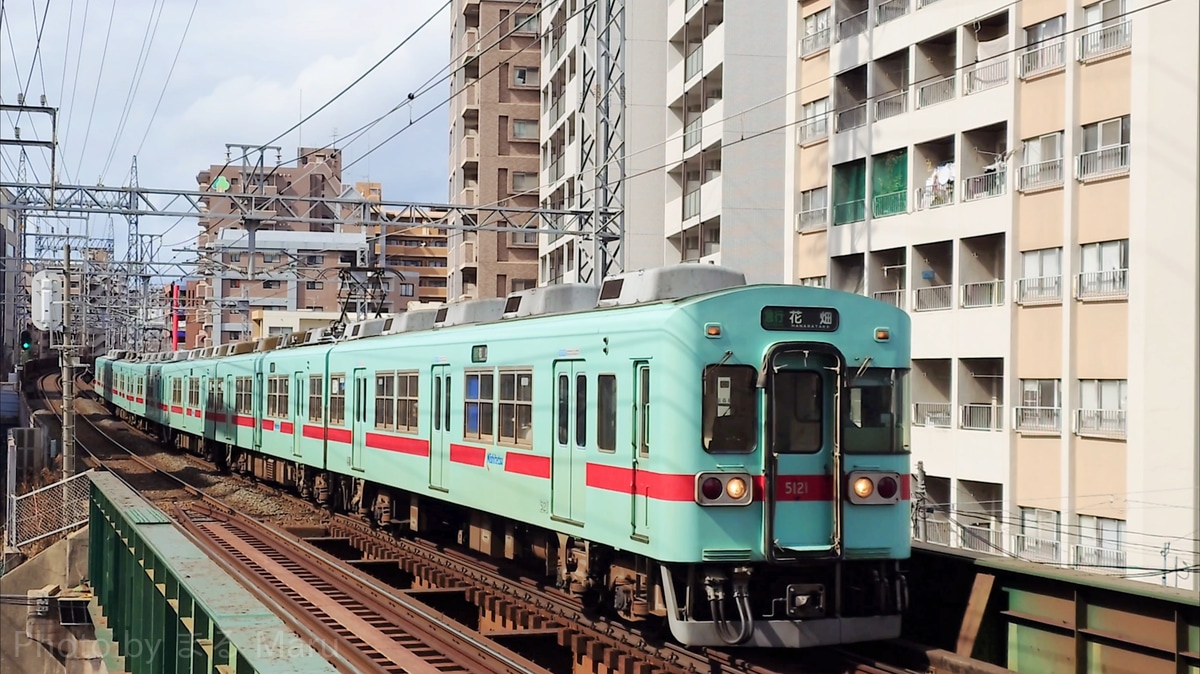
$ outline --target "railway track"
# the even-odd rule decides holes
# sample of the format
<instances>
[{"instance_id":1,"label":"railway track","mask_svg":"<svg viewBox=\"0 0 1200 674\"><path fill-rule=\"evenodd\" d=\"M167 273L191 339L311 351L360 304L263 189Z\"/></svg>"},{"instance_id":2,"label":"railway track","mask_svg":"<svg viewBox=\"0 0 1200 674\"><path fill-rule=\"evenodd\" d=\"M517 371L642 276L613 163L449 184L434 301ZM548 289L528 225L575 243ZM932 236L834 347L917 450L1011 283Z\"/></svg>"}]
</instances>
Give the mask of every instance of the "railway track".
<instances>
[{"instance_id":1,"label":"railway track","mask_svg":"<svg viewBox=\"0 0 1200 674\"><path fill-rule=\"evenodd\" d=\"M239 577L252 593L265 593L276 606L293 607L283 617L324 652L320 644L339 644L327 655L350 671L546 671L538 661L561 664L552 671L629 671L671 674L833 674L910 674L928 669L896 667L845 648L810 649L802 652L767 649L689 649L626 626L590 615L574 598L514 568L427 540L392 536L357 518L337 514L330 518L310 503L236 477L214 477L215 467L196 457L163 452L154 439L109 416L95 400L81 395L76 417L77 444L95 465L114 472L166 512L174 512L179 523ZM403 620L424 614L439 616L432 626L418 627ZM55 373L38 379L43 392L60 390ZM425 656L449 668L411 668ZM228 502L239 495L257 507L237 509ZM258 524L268 520L287 527L293 536ZM61 419L50 395L45 395L46 405ZM396 656L397 647L413 657ZM400 576L401 582L379 585ZM247 500L246 489L258 495Z\"/></svg>"}]
</instances>

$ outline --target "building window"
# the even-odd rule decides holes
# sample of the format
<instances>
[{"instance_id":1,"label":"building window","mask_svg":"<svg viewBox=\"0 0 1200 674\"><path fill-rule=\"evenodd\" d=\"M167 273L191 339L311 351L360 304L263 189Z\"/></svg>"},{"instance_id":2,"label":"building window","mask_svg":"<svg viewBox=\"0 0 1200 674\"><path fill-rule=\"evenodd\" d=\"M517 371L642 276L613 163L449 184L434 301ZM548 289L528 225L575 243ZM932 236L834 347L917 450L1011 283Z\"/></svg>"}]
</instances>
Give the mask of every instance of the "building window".
<instances>
[{"instance_id":1,"label":"building window","mask_svg":"<svg viewBox=\"0 0 1200 674\"><path fill-rule=\"evenodd\" d=\"M464 376L465 380L464 401L464 439L491 440L494 432L493 403L494 374L490 372L475 372L467 371Z\"/></svg>"},{"instance_id":2,"label":"building window","mask_svg":"<svg viewBox=\"0 0 1200 674\"><path fill-rule=\"evenodd\" d=\"M241 279L231 279L227 281L230 289L236 289L241 287Z\"/></svg>"},{"instance_id":3,"label":"building window","mask_svg":"<svg viewBox=\"0 0 1200 674\"><path fill-rule=\"evenodd\" d=\"M320 265L324 263L324 255L307 255L305 259L307 265Z\"/></svg>"},{"instance_id":4,"label":"building window","mask_svg":"<svg viewBox=\"0 0 1200 674\"><path fill-rule=\"evenodd\" d=\"M262 263L276 263L280 262L281 258L281 253L262 253Z\"/></svg>"},{"instance_id":5,"label":"building window","mask_svg":"<svg viewBox=\"0 0 1200 674\"><path fill-rule=\"evenodd\" d=\"M1022 304L1041 304L1061 302L1062 294L1061 283L1061 258L1062 252L1060 248L1053 248L1022 252L1022 277L1018 280L1017 301Z\"/></svg>"},{"instance_id":6,"label":"building window","mask_svg":"<svg viewBox=\"0 0 1200 674\"><path fill-rule=\"evenodd\" d=\"M537 173L514 172L512 175L512 190L515 192L535 191L539 188L538 177Z\"/></svg>"},{"instance_id":7,"label":"building window","mask_svg":"<svg viewBox=\"0 0 1200 674\"><path fill-rule=\"evenodd\" d=\"M276 289L280 288L281 284L280 280L264 280L262 285L264 289Z\"/></svg>"},{"instance_id":8,"label":"building window","mask_svg":"<svg viewBox=\"0 0 1200 674\"><path fill-rule=\"evenodd\" d=\"M1091 60L1120 52L1130 47L1132 34L1131 23L1126 16L1125 0L1105 0L1083 8L1084 23L1088 29L1078 40L1078 56L1080 61L1085 63Z\"/></svg>"},{"instance_id":9,"label":"building window","mask_svg":"<svg viewBox=\"0 0 1200 674\"><path fill-rule=\"evenodd\" d=\"M536 279L513 279L511 282L511 291L516 292L534 288L537 284Z\"/></svg>"},{"instance_id":10,"label":"building window","mask_svg":"<svg viewBox=\"0 0 1200 674\"><path fill-rule=\"evenodd\" d=\"M812 277L799 278L799 285L808 287L823 288L827 287L827 276L814 276Z\"/></svg>"},{"instance_id":11,"label":"building window","mask_svg":"<svg viewBox=\"0 0 1200 674\"><path fill-rule=\"evenodd\" d=\"M828 192L827 187L819 187L814 189L801 192L800 197L800 208L797 226L798 231L817 229L825 226L827 222Z\"/></svg>"},{"instance_id":12,"label":"building window","mask_svg":"<svg viewBox=\"0 0 1200 674\"><path fill-rule=\"evenodd\" d=\"M343 264L355 264L357 260L357 255L353 252L347 252L339 254L339 262Z\"/></svg>"},{"instance_id":13,"label":"building window","mask_svg":"<svg viewBox=\"0 0 1200 674\"><path fill-rule=\"evenodd\" d=\"M538 123L536 120L513 120L513 138L523 140L537 140L539 136Z\"/></svg>"},{"instance_id":14,"label":"building window","mask_svg":"<svg viewBox=\"0 0 1200 674\"><path fill-rule=\"evenodd\" d=\"M530 230L514 231L510 232L510 245L517 246L534 246L538 245L539 232L535 229L528 229Z\"/></svg>"},{"instance_id":15,"label":"building window","mask_svg":"<svg viewBox=\"0 0 1200 674\"><path fill-rule=\"evenodd\" d=\"M1056 379L1035 380L1031 379L1021 379L1022 405L1016 409L1015 422L1016 430L1025 432L1046 433L1058 433L1061 429L1061 411L1060 380Z\"/></svg>"},{"instance_id":16,"label":"building window","mask_svg":"<svg viewBox=\"0 0 1200 674\"><path fill-rule=\"evenodd\" d=\"M532 370L522 370L520 371L502 371L499 376L500 380L499 395L499 431L497 441L502 444L531 447L532 437Z\"/></svg>"},{"instance_id":17,"label":"building window","mask_svg":"<svg viewBox=\"0 0 1200 674\"><path fill-rule=\"evenodd\" d=\"M1078 275L1076 293L1078 299L1104 300L1126 298L1128 293L1128 240L1118 240L1080 245L1081 273Z\"/></svg>"},{"instance_id":18,"label":"building window","mask_svg":"<svg viewBox=\"0 0 1200 674\"><path fill-rule=\"evenodd\" d=\"M434 277L430 278L421 278L419 282L420 287L437 288L443 288L447 287L447 280L444 278L439 278Z\"/></svg>"},{"instance_id":19,"label":"building window","mask_svg":"<svg viewBox=\"0 0 1200 674\"><path fill-rule=\"evenodd\" d=\"M1057 562L1059 557L1060 514L1058 511L1044 509L1020 507L1020 533L1015 538L1015 553L1025 559L1044 562Z\"/></svg>"},{"instance_id":20,"label":"building window","mask_svg":"<svg viewBox=\"0 0 1200 674\"><path fill-rule=\"evenodd\" d=\"M540 86L539 69L535 67L517 66L513 68L513 86L524 86L535 87Z\"/></svg>"},{"instance_id":21,"label":"building window","mask_svg":"<svg viewBox=\"0 0 1200 674\"><path fill-rule=\"evenodd\" d=\"M520 33L538 33L538 18L537 14L523 13L516 13L512 14L513 31Z\"/></svg>"},{"instance_id":22,"label":"building window","mask_svg":"<svg viewBox=\"0 0 1200 674\"><path fill-rule=\"evenodd\" d=\"M241 253L232 253L227 256L227 261L232 263L236 263L241 261L242 255Z\"/></svg>"},{"instance_id":23,"label":"building window","mask_svg":"<svg viewBox=\"0 0 1200 674\"><path fill-rule=\"evenodd\" d=\"M1022 190L1030 190L1043 189L1061 185L1063 180L1062 161L1062 131L1028 139L1023 142L1022 161L1018 178L1018 188Z\"/></svg>"},{"instance_id":24,"label":"building window","mask_svg":"<svg viewBox=\"0 0 1200 674\"><path fill-rule=\"evenodd\" d=\"M1082 126L1083 153L1079 155L1077 166L1077 179L1082 180L1125 174L1129 169L1130 116L1123 117Z\"/></svg>"},{"instance_id":25,"label":"building window","mask_svg":"<svg viewBox=\"0 0 1200 674\"><path fill-rule=\"evenodd\" d=\"M802 143L824 138L828 135L828 118L829 98L825 97L802 105L801 117L802 121L799 130L799 141Z\"/></svg>"},{"instance_id":26,"label":"building window","mask_svg":"<svg viewBox=\"0 0 1200 674\"><path fill-rule=\"evenodd\" d=\"M329 405L328 406L328 423L331 425L344 425L345 421L345 384L346 376L343 374L333 374L330 378Z\"/></svg>"},{"instance_id":27,"label":"building window","mask_svg":"<svg viewBox=\"0 0 1200 674\"><path fill-rule=\"evenodd\" d=\"M1116 438L1124 438L1126 433L1127 380L1116 380L1080 379L1079 384L1079 408L1076 412L1076 425L1075 432L1080 435Z\"/></svg>"},{"instance_id":28,"label":"building window","mask_svg":"<svg viewBox=\"0 0 1200 674\"><path fill-rule=\"evenodd\" d=\"M308 416L309 421L319 423L322 421L323 401L323 378L319 375L309 377L309 383Z\"/></svg>"},{"instance_id":29,"label":"building window","mask_svg":"<svg viewBox=\"0 0 1200 674\"><path fill-rule=\"evenodd\" d=\"M398 291L401 296L410 297L414 295L414 288L413 284L409 283L400 283L399 286Z\"/></svg>"},{"instance_id":30,"label":"building window","mask_svg":"<svg viewBox=\"0 0 1200 674\"><path fill-rule=\"evenodd\" d=\"M1065 27L1065 14L1025 28L1025 39L1026 49L1019 57L1019 73L1022 78L1027 78L1057 70L1065 65L1065 49L1062 37Z\"/></svg>"},{"instance_id":31,"label":"building window","mask_svg":"<svg viewBox=\"0 0 1200 674\"><path fill-rule=\"evenodd\" d=\"M1126 534L1126 522L1122 520L1086 515L1079 515L1079 544L1075 546L1075 550L1073 562L1076 567L1101 572L1108 570L1120 571L1126 566L1126 554L1123 548Z\"/></svg>"},{"instance_id":32,"label":"building window","mask_svg":"<svg viewBox=\"0 0 1200 674\"><path fill-rule=\"evenodd\" d=\"M1114 25L1124 19L1126 0L1103 0L1083 8L1084 24L1089 27Z\"/></svg>"},{"instance_id":33,"label":"building window","mask_svg":"<svg viewBox=\"0 0 1200 674\"><path fill-rule=\"evenodd\" d=\"M323 290L323 282L319 281L306 281L306 290Z\"/></svg>"}]
</instances>

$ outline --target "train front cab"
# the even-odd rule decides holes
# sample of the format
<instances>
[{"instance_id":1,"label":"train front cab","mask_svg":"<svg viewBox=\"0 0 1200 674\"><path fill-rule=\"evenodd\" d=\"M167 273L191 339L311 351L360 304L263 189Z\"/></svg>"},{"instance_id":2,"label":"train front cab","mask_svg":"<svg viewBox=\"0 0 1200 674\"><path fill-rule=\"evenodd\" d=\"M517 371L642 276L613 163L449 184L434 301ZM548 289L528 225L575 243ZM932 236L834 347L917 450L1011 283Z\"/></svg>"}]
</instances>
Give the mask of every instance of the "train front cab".
<instances>
[{"instance_id":1,"label":"train front cab","mask_svg":"<svg viewBox=\"0 0 1200 674\"><path fill-rule=\"evenodd\" d=\"M740 499L761 508L763 562L742 565L704 564L686 569L662 564L663 584L672 633L684 644L772 647L810 647L899 637L908 592L899 563L910 556L909 467L906 414L907 342L894 354L886 353L890 329L875 332L876 348L852 348L850 360L830 342L779 341L769 346L760 367L709 365L704 374L704 446L721 442L757 444L763 465L751 496L729 482L739 479L720 470L697 475L697 504L736 507ZM758 411L756 416L738 413L746 409ZM723 464L737 463L727 454ZM687 572L688 580L671 576Z\"/></svg>"}]
</instances>

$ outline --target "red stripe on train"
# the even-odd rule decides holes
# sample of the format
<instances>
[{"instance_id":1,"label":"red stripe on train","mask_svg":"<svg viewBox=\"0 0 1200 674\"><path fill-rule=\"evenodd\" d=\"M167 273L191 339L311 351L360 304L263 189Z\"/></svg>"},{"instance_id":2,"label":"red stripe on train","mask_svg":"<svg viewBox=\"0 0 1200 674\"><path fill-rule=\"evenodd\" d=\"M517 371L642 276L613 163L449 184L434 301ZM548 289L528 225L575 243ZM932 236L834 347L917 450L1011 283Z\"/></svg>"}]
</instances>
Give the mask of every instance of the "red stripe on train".
<instances>
[{"instance_id":1,"label":"red stripe on train","mask_svg":"<svg viewBox=\"0 0 1200 674\"><path fill-rule=\"evenodd\" d=\"M396 436L367 432L365 439L366 447L416 456L426 457L430 456L430 446L428 440L417 438Z\"/></svg>"},{"instance_id":2,"label":"red stripe on train","mask_svg":"<svg viewBox=\"0 0 1200 674\"><path fill-rule=\"evenodd\" d=\"M657 473L642 470L637 472L636 493L651 499L671 501L692 501L695 497L695 476ZM588 463L586 469L586 483L589 487L629 494L634 493L634 471L630 468Z\"/></svg>"},{"instance_id":3,"label":"red stripe on train","mask_svg":"<svg viewBox=\"0 0 1200 674\"><path fill-rule=\"evenodd\" d=\"M471 446L454 444L451 442L449 458L451 462L460 463L481 467L485 466L486 460L486 451L482 448Z\"/></svg>"},{"instance_id":4,"label":"red stripe on train","mask_svg":"<svg viewBox=\"0 0 1200 674\"><path fill-rule=\"evenodd\" d=\"M254 423L254 418L250 416L244 415L235 415L235 423L237 426L244 427L253 428L255 424Z\"/></svg>"},{"instance_id":5,"label":"red stripe on train","mask_svg":"<svg viewBox=\"0 0 1200 674\"><path fill-rule=\"evenodd\" d=\"M551 457L509 451L506 456L504 468L506 472L547 479L551 477Z\"/></svg>"},{"instance_id":6,"label":"red stripe on train","mask_svg":"<svg viewBox=\"0 0 1200 674\"><path fill-rule=\"evenodd\" d=\"M345 443L348 444L352 442L352 435L350 429L332 428L327 428L327 437L329 441Z\"/></svg>"}]
</instances>

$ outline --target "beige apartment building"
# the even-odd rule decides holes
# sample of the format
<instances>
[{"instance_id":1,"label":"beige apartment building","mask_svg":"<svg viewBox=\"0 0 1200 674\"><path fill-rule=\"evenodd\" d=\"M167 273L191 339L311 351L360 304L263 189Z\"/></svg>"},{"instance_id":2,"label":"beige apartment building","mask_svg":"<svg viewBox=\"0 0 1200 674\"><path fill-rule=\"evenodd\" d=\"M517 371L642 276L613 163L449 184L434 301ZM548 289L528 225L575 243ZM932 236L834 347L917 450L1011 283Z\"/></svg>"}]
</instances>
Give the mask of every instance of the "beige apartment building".
<instances>
[{"instance_id":1,"label":"beige apartment building","mask_svg":"<svg viewBox=\"0 0 1200 674\"><path fill-rule=\"evenodd\" d=\"M449 201L453 204L536 208L538 204L540 86L537 2L455 0L450 51L457 69L453 74L449 119L450 123ZM450 299L504 297L510 292L537 285L538 237L535 233L451 230L449 237L449 285L447 295Z\"/></svg>"},{"instance_id":2,"label":"beige apartment building","mask_svg":"<svg viewBox=\"0 0 1200 674\"><path fill-rule=\"evenodd\" d=\"M835 0L805 0L795 4L794 209L790 280L871 295L910 311L913 331L912 448L923 467L930 511L916 533L932 542L1194 588L1197 574L1170 571L1196 565L1200 527L1200 399L1198 395L1198 62L1200 4L1191 0Z\"/></svg>"}]
</instances>

